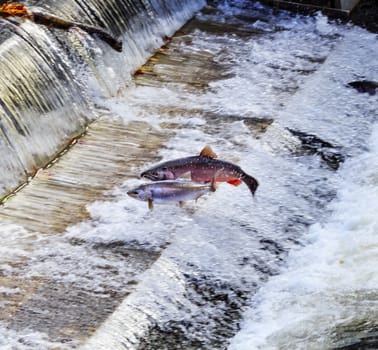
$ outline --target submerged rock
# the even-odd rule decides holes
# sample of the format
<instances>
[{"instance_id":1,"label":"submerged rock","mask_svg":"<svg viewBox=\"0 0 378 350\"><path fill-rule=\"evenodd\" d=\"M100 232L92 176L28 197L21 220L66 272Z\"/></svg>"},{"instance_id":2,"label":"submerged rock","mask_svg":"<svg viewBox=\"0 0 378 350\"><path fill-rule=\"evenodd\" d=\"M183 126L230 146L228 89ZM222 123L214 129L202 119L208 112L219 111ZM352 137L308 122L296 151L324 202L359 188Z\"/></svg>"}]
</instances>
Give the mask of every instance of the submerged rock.
<instances>
[{"instance_id":1,"label":"submerged rock","mask_svg":"<svg viewBox=\"0 0 378 350\"><path fill-rule=\"evenodd\" d=\"M346 156L341 153L340 147L335 146L328 142L323 140L315 135L291 129L287 129L302 142L302 150L308 153L313 154L319 155L324 162L331 168L335 170L339 168L340 164L344 162Z\"/></svg>"},{"instance_id":2,"label":"submerged rock","mask_svg":"<svg viewBox=\"0 0 378 350\"><path fill-rule=\"evenodd\" d=\"M360 80L362 81L355 81L348 83L348 86L350 86L357 90L358 92L363 93L369 93L369 95L375 95L378 88L378 82L365 80Z\"/></svg>"}]
</instances>

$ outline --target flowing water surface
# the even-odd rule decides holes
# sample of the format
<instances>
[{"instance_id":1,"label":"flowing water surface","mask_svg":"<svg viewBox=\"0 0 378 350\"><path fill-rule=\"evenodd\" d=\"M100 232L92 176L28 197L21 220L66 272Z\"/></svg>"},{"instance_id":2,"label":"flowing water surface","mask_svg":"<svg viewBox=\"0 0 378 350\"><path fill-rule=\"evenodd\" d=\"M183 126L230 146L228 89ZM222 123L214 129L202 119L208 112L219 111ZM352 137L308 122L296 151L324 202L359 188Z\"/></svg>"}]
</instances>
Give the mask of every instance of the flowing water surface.
<instances>
[{"instance_id":1,"label":"flowing water surface","mask_svg":"<svg viewBox=\"0 0 378 350\"><path fill-rule=\"evenodd\" d=\"M1 287L0 293L10 299L7 309L15 315L11 320L0 313L0 346L5 349L81 348L86 349L355 349L375 342L378 282L375 269L377 244L377 118L378 96L358 92L346 84L355 80L378 80L378 41L376 35L348 24L329 23L323 15L306 17L273 10L249 1L235 0L210 3L151 59L119 95L113 97L93 96L102 120L119 124L140 123L139 133L147 144L152 133L162 135L160 149L154 150L163 161L198 154L205 145L210 145L220 158L236 163L259 180L260 185L254 198L245 185L220 184L216 192L184 205L158 205L151 211L148 206L127 196L127 190L148 180L138 179L139 173L155 163L131 163L123 183L107 192L107 198L88 204L89 218L69 227L60 235L34 233L15 224L2 227L1 268L4 281L11 277L29 280L21 294L18 286ZM42 279L56 286L56 292L32 298ZM53 318L53 305L67 304L74 290L80 290L80 298ZM99 312L103 314L100 327L96 316ZM107 169L104 163L102 174L106 179Z\"/></svg>"}]
</instances>

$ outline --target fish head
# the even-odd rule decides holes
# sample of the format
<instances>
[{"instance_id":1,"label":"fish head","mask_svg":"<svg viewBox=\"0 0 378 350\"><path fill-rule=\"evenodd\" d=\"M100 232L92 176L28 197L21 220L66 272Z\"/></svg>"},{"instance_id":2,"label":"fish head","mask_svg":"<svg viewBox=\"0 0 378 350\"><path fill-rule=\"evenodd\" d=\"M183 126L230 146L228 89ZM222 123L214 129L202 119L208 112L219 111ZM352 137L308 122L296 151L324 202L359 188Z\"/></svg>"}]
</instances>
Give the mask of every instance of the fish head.
<instances>
[{"instance_id":1,"label":"fish head","mask_svg":"<svg viewBox=\"0 0 378 350\"><path fill-rule=\"evenodd\" d=\"M152 181L172 180L176 179L176 177L173 171L166 167L156 167L142 172L140 176L143 178L146 178Z\"/></svg>"},{"instance_id":2,"label":"fish head","mask_svg":"<svg viewBox=\"0 0 378 350\"><path fill-rule=\"evenodd\" d=\"M145 186L140 186L138 187L128 191L127 193L129 196L142 201L146 201L150 199L152 199L152 192L144 187Z\"/></svg>"}]
</instances>

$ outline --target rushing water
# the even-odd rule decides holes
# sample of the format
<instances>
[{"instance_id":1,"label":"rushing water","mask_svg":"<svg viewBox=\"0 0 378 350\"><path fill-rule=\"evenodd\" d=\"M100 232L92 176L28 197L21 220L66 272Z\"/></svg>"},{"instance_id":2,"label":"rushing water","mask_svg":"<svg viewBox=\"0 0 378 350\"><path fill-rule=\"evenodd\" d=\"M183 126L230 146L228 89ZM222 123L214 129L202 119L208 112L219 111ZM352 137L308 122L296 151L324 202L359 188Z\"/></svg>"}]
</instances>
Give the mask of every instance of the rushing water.
<instances>
[{"instance_id":1,"label":"rushing water","mask_svg":"<svg viewBox=\"0 0 378 350\"><path fill-rule=\"evenodd\" d=\"M369 144L369 151L347 162L342 172L337 198L329 205L332 213L328 219L315 224L310 227L308 235L304 239L305 246L290 253L287 265L280 275L273 278L259 291L254 303L254 307L246 313L244 326L238 335L233 339L231 349L327 349L331 348L346 349L372 349L377 347L376 331L377 327L377 276L373 268L377 262L377 179L376 168L378 159L377 136L377 126L375 126Z\"/></svg>"},{"instance_id":2,"label":"rushing water","mask_svg":"<svg viewBox=\"0 0 378 350\"><path fill-rule=\"evenodd\" d=\"M25 2L31 12L36 8L41 12L51 13L65 19L94 25L103 28L123 42L123 53L116 52L101 40L75 28L65 31L35 24L31 21L14 19L1 21L0 46L0 127L1 139L0 143L3 165L0 175L0 197L5 195L27 180L37 169L47 164L54 156L66 146L69 140L83 132L87 123L95 119L97 115L90 96L97 95L111 96L116 94L129 83L132 74L148 57L157 48L163 44L163 37L171 35L203 5L202 1L179 2L175 1L78 1L68 0L59 2L53 1L35 1Z\"/></svg>"},{"instance_id":3,"label":"rushing water","mask_svg":"<svg viewBox=\"0 0 378 350\"><path fill-rule=\"evenodd\" d=\"M204 31L194 31L187 40L192 45L184 49L194 54L198 51L205 51L218 67L219 75L204 89L194 89L183 84L172 83L157 87L145 86L130 90L126 98L124 110L118 104L117 113L129 117L147 117L155 123L164 121L182 126L161 153L164 160L196 153L206 144L211 144L221 158L233 160L259 179L261 185L254 201L244 186L237 188L224 185L212 196L181 208L162 206L150 213L144 203L132 202L121 193L119 201L94 204L91 208L92 215L101 224L89 227L87 223L74 228L69 234L90 241L124 240L157 248L168 245L160 258L143 276L137 289L89 342L88 348L131 348L143 337L140 349L219 349L227 347L227 338L236 332L240 310L250 304L251 309L245 313L241 330L231 342L231 349L260 349L331 348L341 343L353 333L361 332L361 318L366 325L375 321L358 313L351 315L341 307L356 299L355 293L340 283L332 268L347 270L350 259L323 246L327 242L332 248L336 243L333 238L327 239L327 222L332 222L344 187L349 190L348 170L369 147L368 139L376 119L377 98L348 89L347 83L358 78L377 79L377 65L372 59L377 51L376 36L356 28L328 23L325 17L295 17L284 13L274 16L267 9L242 2L226 2L218 5L218 10L213 12L209 9L197 17ZM316 154L305 149L289 129L316 135L322 140ZM253 127L257 122L252 118L274 120L264 133L256 135ZM370 287L358 285L354 289L371 296L367 300L361 299L363 309L368 311L373 294ZM327 159L327 151L338 159L348 158L338 172ZM344 216L360 220L360 211L340 209ZM315 302L322 303L322 297L326 304L324 308L334 323L325 318ZM312 268L321 272L314 281L308 270ZM346 313L348 317L350 329L341 329ZM349 234L343 238L339 228L336 237L350 243ZM125 208L124 219L120 224L119 207ZM320 294L315 286L320 280L325 287ZM320 228L326 239L316 241ZM164 76L164 64L154 69ZM364 171L359 166L355 173L364 177ZM370 262L368 275L374 272L374 263ZM134 181L125 183L125 189L134 186ZM347 225L342 217L336 216L342 226ZM370 225L376 225L374 217L369 215ZM286 256L292 250L301 257ZM330 272L324 266L324 261L329 263ZM123 329L121 337L116 329ZM358 259L364 267L364 258ZM286 260L290 266L287 273Z\"/></svg>"},{"instance_id":4,"label":"rushing water","mask_svg":"<svg viewBox=\"0 0 378 350\"><path fill-rule=\"evenodd\" d=\"M25 302L24 314L35 315L35 319L15 317L13 322L2 322L0 341L1 348L38 349L44 348L125 349L315 349L349 348L374 341L376 329L376 307L378 284L375 271L377 187L377 95L361 94L346 84L354 80L378 80L378 43L376 35L350 25L331 23L323 16L305 17L275 11L249 1L236 0L211 3L173 39L165 53L157 57L152 70L137 77L117 96L95 95L96 104L108 113L103 118L123 123L144 122L171 136L159 153L164 160L196 154L208 143L221 158L234 162L259 180L260 186L254 199L244 184L238 187L221 184L216 192L184 206L161 205L150 211L146 204L128 197L125 191L144 181L137 178L141 169L135 167L135 179L129 179L111 192L110 198L89 204L90 219L68 228L63 235L37 235L15 225L2 227L1 268L4 276L29 277L29 283L22 287L32 293L38 280L47 280L56 285L57 300L50 296L46 304L68 302L71 288L80 286L83 300L71 305L72 309L86 305L78 324L90 334L94 316L104 307L114 311L84 344L75 334L76 328L54 329L51 307L44 309L44 295ZM132 263L121 254L125 247L148 253L148 262ZM2 295L19 295L18 287L3 285ZM68 307L55 323L66 324L63 319L77 317ZM113 300L117 296L123 299L118 305Z\"/></svg>"}]
</instances>

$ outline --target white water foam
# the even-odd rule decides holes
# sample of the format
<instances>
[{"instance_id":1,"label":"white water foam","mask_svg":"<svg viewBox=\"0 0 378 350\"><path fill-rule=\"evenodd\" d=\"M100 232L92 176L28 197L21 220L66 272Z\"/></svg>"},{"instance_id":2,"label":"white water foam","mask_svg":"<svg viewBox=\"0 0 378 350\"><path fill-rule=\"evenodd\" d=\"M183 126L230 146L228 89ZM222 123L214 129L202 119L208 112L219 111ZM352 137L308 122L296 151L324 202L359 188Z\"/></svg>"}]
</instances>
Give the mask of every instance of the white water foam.
<instances>
[{"instance_id":1,"label":"white water foam","mask_svg":"<svg viewBox=\"0 0 378 350\"><path fill-rule=\"evenodd\" d=\"M342 172L343 178L337 198L330 206L334 213L327 222L313 225L310 229L309 236L304 240L306 247L290 253L287 267L280 275L273 278L260 290L252 308L245 314L245 321L239 333L233 340L229 350L278 349L328 349L335 345L333 337L337 327L356 319L371 319L377 307L375 296L378 292L378 276L375 271L378 261L378 179L376 171L378 164L378 125L371 136L370 151L346 163Z\"/></svg>"},{"instance_id":2,"label":"white water foam","mask_svg":"<svg viewBox=\"0 0 378 350\"><path fill-rule=\"evenodd\" d=\"M112 200L92 203L88 208L92 218L71 228L60 238L46 237L36 252L29 254L15 246L12 254L29 257L32 262L23 275L49 276L61 283L76 283L96 292L102 292L102 280L108 278L114 289L121 287L128 268L122 261L111 262L90 247L99 243L109 244L116 243L150 249L162 254L152 267L137 277L138 285L87 344L87 349L134 349L152 325L165 326L170 320L182 324L195 323L184 335L196 337L207 344L218 324L213 319L225 316L227 309L221 302L215 307L194 293L191 286L196 279L198 288L211 287L216 292L223 291L230 299L238 302L234 290L251 293L271 275L278 273L282 255L263 246L270 242L279 251L284 252L292 248L295 240L306 232L307 225L322 217L322 209L316 208L319 191L329 192L338 180L338 175L321 165L318 156L294 157L292 153L299 145L299 141L282 126L291 126L290 119L285 119L283 110L287 105L293 112L297 102L290 103L294 92L289 90L306 88L307 75L298 74L298 70L316 70L320 64L316 60L325 58L340 39L333 37L340 27L327 24L323 16L314 19L299 17L289 21L280 20L280 25L286 26L286 31L246 42L227 34L221 38L211 34L197 33L192 43L218 56L225 49L224 60L235 54L233 63L224 65L235 75L213 83L205 93L190 93L184 88L176 86L130 88L125 96L107 101L113 117L122 120L146 120L159 129L161 122L178 122L182 127L160 152L164 160L197 154L205 144L211 144L221 158L238 164L245 170L258 178L261 184L254 200L244 184L237 188L223 183L214 194L199 199L197 203L187 203L183 209L173 205L161 205L150 211L146 205L127 196L126 191L142 180L127 180L123 186L112 192ZM246 122L237 118L219 130L207 132L206 112L215 112L224 115L268 117L278 117L278 121L271 125L267 132L256 139ZM236 347L243 346L250 349L247 327L235 340ZM345 257L337 256L330 262L335 269L345 269L350 263ZM300 129L309 122L308 118L299 119L292 123ZM359 96L356 91L340 89L341 96ZM109 265L118 271L118 277L109 274ZM366 103L362 97L356 97L365 111ZM269 290L263 289L260 298L269 297ZM295 52L295 41L300 52L291 56L289 52ZM80 241L79 247L70 243L73 239ZM290 302L284 309L290 309L292 299L282 300ZM173 109L174 115L160 111ZM261 322L262 331L270 324ZM203 112L193 113L189 111L196 108ZM268 64L278 65L277 72ZM136 178L142 169L135 169ZM278 89L272 88L278 80ZM334 133L344 133L341 128ZM63 265L65 273L60 274ZM247 74L250 79L242 79ZM370 113L366 118L372 120ZM294 221L295 227L289 226Z\"/></svg>"},{"instance_id":3,"label":"white water foam","mask_svg":"<svg viewBox=\"0 0 378 350\"><path fill-rule=\"evenodd\" d=\"M5 327L0 327L0 346L1 350L15 350L48 349L57 349L66 350L75 348L78 344L74 342L71 342L64 344L60 342L52 342L48 340L48 335L41 332L37 332L32 330L25 330L18 332L9 329Z\"/></svg>"},{"instance_id":4,"label":"white water foam","mask_svg":"<svg viewBox=\"0 0 378 350\"><path fill-rule=\"evenodd\" d=\"M187 281L185 276L203 276L218 283L229 283L250 291L253 284L260 284L267 274L277 273L278 258L261 248L261 241L269 239L278 243L282 250L291 249L293 239L298 238L291 227L289 232L285 225L292 220L308 224L322 216L321 210L312 208L319 192L328 193L338 180L338 175L320 166L315 157L302 163L288 156L300 143L283 126L303 127L309 119L285 119L285 108L295 110L298 99L291 103L292 89L306 88L307 78L297 72L304 70L316 70L319 64L340 41L338 27L327 23L322 15L315 19L287 22L288 31L242 45L238 39L230 38L230 52L235 52L235 65L229 67L235 77L214 82L205 94L192 94L176 85L159 88L143 87L130 91L126 99L132 106L134 114L120 103L116 106L120 119L125 108L126 121L131 117L155 119L155 114L147 116L151 110L178 109L178 113L173 117L163 113L156 116L156 120L178 122L182 127L161 152L163 160L197 154L205 144L211 144L222 159L231 160L258 178L260 183L256 201L252 201L249 193L243 185L236 189L224 184L214 195L202 198L197 203L189 204L183 209L173 206L157 206L151 213L145 204L123 196L126 189L135 185L138 181L127 181L111 203L97 203L89 208L97 223L92 227L72 228L69 234L90 242L119 240L138 243L156 250L168 245L160 258L140 279L137 289L118 309L89 342L86 347L104 349L111 344L113 349L122 348L121 343L136 349L139 340L153 324L163 325L169 321L184 322L194 319L205 322L211 313L211 306L206 304L199 308L185 297L183 286ZM236 120L214 135L203 130L206 121L201 113L181 112L180 108L216 112L220 115L253 116L278 116L278 120L256 141L244 121ZM217 55L224 49L224 38L205 42L200 32L191 41ZM366 109L365 97L345 87L339 90L342 97L353 95ZM243 338L234 345L236 350L240 346L251 349L251 343ZM195 335L201 339L212 336L208 327ZM249 60L236 62L251 51L258 62ZM292 55L294 42L298 43L300 51ZM374 117L368 107L366 117L370 122ZM144 96L149 93L148 112L142 108L147 105ZM277 73L269 63L281 65ZM279 83L268 89L264 82L273 85L278 79ZM255 266L265 271L261 275L256 272ZM172 278L179 287L171 288ZM349 138L353 147L360 145ZM250 45L257 45L258 50L251 50ZM343 133L345 129L336 129L335 133ZM357 35L370 36L356 30ZM326 115L326 107L319 106ZM309 42L304 39L309 36L313 38ZM298 32L301 39L295 42ZM368 129L364 131L365 138L369 133ZM276 48L276 40L281 44ZM310 131L316 132L316 126Z\"/></svg>"},{"instance_id":5,"label":"white water foam","mask_svg":"<svg viewBox=\"0 0 378 350\"><path fill-rule=\"evenodd\" d=\"M378 80L378 67L371 59L378 51L376 36L360 29L351 27L343 35L343 39L317 73L308 79L303 87L277 116L277 121L282 125L310 132L316 130L317 135L343 146L349 155L360 154L356 158L348 160L342 168L337 199L329 205L328 210L332 211L332 216L326 221L317 223L310 227L309 234L301 240L305 247L292 251L289 255L286 268L260 289L250 308L245 314L241 330L231 342L229 350L328 349L338 345L347 345L357 339L343 339L343 328L356 332L357 324L365 324L364 332L374 328L377 308L376 297L378 289L378 279L374 269L377 265L378 233L377 211L378 207L378 185L376 171L378 159L378 127L374 128L370 143L370 150L366 153L366 137L377 117L377 97L358 93L345 87L348 82L359 79Z\"/></svg>"},{"instance_id":6,"label":"white water foam","mask_svg":"<svg viewBox=\"0 0 378 350\"><path fill-rule=\"evenodd\" d=\"M315 131L317 136L336 145L342 145L350 156L358 153L365 148L366 140L372 127L372 122L376 122L378 118L377 112L378 96L374 96L358 93L347 85L350 81L369 80L376 81L378 76L378 64L371 58L378 56L377 36L358 27L345 27L340 41L317 72L308 78L300 91L289 100L286 107L277 116L277 120L281 125L311 133Z\"/></svg>"}]
</instances>

